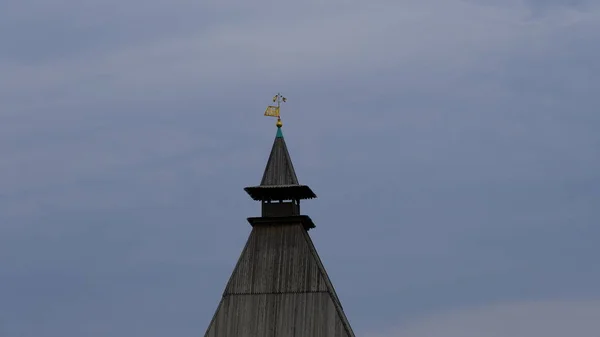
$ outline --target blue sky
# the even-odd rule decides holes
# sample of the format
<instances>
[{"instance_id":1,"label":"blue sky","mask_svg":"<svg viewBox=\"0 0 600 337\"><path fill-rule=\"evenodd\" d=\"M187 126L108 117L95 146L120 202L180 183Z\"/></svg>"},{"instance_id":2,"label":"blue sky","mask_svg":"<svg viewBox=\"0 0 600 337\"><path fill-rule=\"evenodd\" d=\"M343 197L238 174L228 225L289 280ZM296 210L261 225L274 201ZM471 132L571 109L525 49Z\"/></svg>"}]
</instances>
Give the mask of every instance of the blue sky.
<instances>
[{"instance_id":1,"label":"blue sky","mask_svg":"<svg viewBox=\"0 0 600 337\"><path fill-rule=\"evenodd\" d=\"M259 215L259 206L243 192L243 187L259 183L275 132L274 120L261 116L272 95L281 90L288 98L283 115L285 136L301 183L310 185L320 198L302 205L318 226L311 233L357 335L370 337L427 336L595 337L600 329L600 207L600 95L600 5L594 1L447 0L295 2L151 0L147 1L3 0L0 9L0 336L202 336L251 229L244 218Z\"/></svg>"}]
</instances>

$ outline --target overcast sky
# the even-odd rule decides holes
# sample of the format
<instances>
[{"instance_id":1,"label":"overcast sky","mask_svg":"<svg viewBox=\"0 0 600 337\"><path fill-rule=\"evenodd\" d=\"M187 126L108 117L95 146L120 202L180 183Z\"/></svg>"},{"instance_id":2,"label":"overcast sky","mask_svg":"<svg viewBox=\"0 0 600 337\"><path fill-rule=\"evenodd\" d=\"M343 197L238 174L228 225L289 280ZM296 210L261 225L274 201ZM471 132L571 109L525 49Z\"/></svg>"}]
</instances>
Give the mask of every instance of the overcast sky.
<instances>
[{"instance_id":1,"label":"overcast sky","mask_svg":"<svg viewBox=\"0 0 600 337\"><path fill-rule=\"evenodd\" d=\"M303 203L303 212L311 216L318 227L310 232L356 334L368 337L597 337L600 330L600 46L600 2L592 0L331 0L327 1L105 0L1 0L0 11L0 337L106 337L203 336L250 231L246 217L259 215L259 206L244 193L243 187L259 183L276 131L274 120L261 115L278 90L289 98L283 111L284 134L301 183L310 185L320 198Z\"/></svg>"}]
</instances>

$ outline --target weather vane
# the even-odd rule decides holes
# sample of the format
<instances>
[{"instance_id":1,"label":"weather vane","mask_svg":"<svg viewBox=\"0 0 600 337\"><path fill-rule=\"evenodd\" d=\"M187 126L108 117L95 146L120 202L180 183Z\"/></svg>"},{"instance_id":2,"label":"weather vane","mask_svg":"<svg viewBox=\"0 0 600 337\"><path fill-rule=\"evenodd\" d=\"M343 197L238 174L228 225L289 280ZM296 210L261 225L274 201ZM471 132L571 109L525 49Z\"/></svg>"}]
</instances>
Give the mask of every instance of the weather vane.
<instances>
[{"instance_id":1,"label":"weather vane","mask_svg":"<svg viewBox=\"0 0 600 337\"><path fill-rule=\"evenodd\" d=\"M282 124L280 116L280 108L281 102L285 102L288 100L279 93L273 97L273 102L278 104L276 106L270 105L267 108L264 115L267 116L273 117L277 117L277 122L276 124L279 129L282 125Z\"/></svg>"}]
</instances>

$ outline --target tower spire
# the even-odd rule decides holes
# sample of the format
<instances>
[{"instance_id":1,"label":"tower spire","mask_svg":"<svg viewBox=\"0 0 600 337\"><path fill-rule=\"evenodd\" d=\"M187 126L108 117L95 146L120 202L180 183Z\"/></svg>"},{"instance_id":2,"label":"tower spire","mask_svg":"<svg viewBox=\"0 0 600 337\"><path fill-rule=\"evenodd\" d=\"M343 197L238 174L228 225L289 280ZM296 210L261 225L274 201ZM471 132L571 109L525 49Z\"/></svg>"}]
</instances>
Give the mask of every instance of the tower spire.
<instances>
[{"instance_id":1,"label":"tower spire","mask_svg":"<svg viewBox=\"0 0 600 337\"><path fill-rule=\"evenodd\" d=\"M252 231L227 284L215 313L206 331L205 337L355 337L335 290L307 230L316 227L308 215L300 215L300 200L317 197L309 187L299 184L282 132L278 105L267 108L265 115L278 117L277 132L260 185L244 188L254 200L260 200L262 205L262 216L248 218Z\"/></svg>"},{"instance_id":2,"label":"tower spire","mask_svg":"<svg viewBox=\"0 0 600 337\"><path fill-rule=\"evenodd\" d=\"M281 128L282 124L280 114L280 106L282 102L284 103L288 100L279 93L273 97L273 102L277 102L276 106L268 106L264 115L271 117L277 117L277 133L263 175L260 185L245 188L245 190L254 200L266 202L290 200L295 201L299 204L299 200L316 198L315 194L308 186L299 184L287 147Z\"/></svg>"}]
</instances>

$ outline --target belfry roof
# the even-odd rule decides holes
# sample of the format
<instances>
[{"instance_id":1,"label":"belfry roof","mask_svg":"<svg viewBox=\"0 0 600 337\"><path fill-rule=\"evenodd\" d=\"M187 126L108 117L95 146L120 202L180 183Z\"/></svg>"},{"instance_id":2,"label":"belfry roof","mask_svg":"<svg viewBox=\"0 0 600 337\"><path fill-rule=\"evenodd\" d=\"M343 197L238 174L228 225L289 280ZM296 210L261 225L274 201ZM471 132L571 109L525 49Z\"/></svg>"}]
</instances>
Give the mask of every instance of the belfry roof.
<instances>
[{"instance_id":1,"label":"belfry roof","mask_svg":"<svg viewBox=\"0 0 600 337\"><path fill-rule=\"evenodd\" d=\"M246 187L245 190L254 200L280 200L303 199L317 198L313 191L307 185L300 185L290 156L286 144L281 127L278 127L276 136L259 186Z\"/></svg>"}]
</instances>

